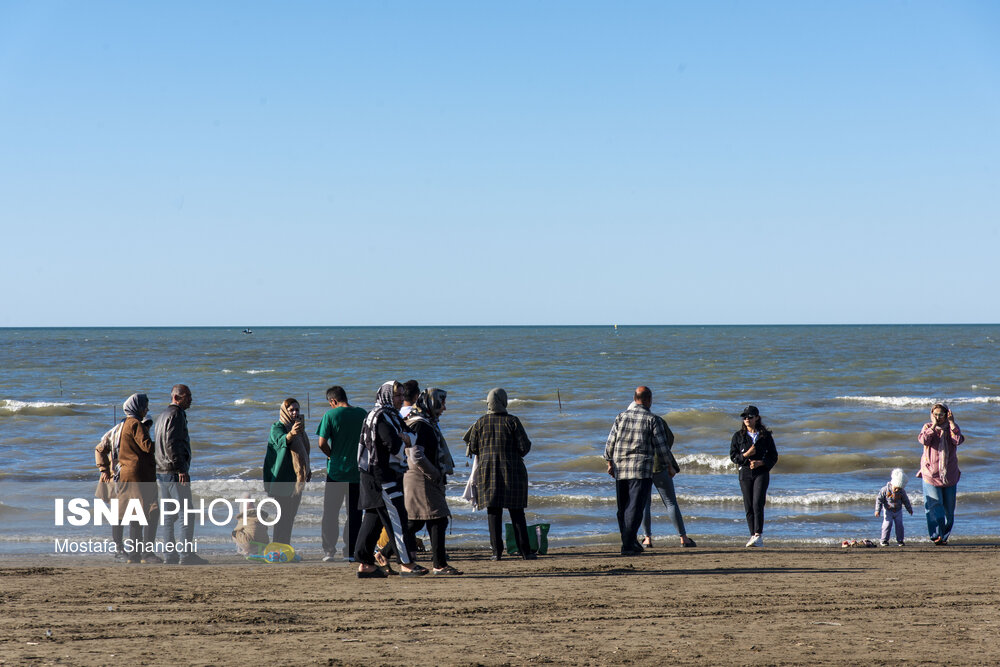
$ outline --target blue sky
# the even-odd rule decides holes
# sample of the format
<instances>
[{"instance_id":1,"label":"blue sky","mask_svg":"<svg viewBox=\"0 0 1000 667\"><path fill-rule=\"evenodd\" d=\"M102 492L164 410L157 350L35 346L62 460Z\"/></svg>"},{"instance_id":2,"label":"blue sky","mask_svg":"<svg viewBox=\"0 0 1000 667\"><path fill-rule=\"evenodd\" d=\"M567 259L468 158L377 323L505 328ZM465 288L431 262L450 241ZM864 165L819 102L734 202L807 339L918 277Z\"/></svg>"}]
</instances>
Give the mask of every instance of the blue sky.
<instances>
[{"instance_id":1,"label":"blue sky","mask_svg":"<svg viewBox=\"0 0 1000 667\"><path fill-rule=\"evenodd\" d=\"M1 326L204 325L617 324L1000 322L1000 233L1000 6L995 3L506 2L129 3L8 1L0 4L0 211L4 240Z\"/></svg>"}]
</instances>

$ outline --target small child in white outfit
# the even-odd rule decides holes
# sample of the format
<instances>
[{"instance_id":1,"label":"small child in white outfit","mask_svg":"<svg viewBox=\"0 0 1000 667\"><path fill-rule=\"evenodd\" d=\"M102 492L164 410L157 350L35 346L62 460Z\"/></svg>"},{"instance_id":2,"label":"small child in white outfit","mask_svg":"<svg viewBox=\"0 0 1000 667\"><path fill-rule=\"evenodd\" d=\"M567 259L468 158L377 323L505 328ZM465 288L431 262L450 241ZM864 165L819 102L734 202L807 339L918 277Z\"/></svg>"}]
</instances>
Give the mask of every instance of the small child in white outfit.
<instances>
[{"instance_id":1,"label":"small child in white outfit","mask_svg":"<svg viewBox=\"0 0 1000 667\"><path fill-rule=\"evenodd\" d=\"M883 521L881 531L881 546L887 546L894 523L898 547L904 545L904 533L902 515L904 507L912 517L913 512L912 505L904 488L905 484L904 472L899 467L892 471L889 483L879 491L876 501L875 516L879 516L880 512L884 510Z\"/></svg>"}]
</instances>

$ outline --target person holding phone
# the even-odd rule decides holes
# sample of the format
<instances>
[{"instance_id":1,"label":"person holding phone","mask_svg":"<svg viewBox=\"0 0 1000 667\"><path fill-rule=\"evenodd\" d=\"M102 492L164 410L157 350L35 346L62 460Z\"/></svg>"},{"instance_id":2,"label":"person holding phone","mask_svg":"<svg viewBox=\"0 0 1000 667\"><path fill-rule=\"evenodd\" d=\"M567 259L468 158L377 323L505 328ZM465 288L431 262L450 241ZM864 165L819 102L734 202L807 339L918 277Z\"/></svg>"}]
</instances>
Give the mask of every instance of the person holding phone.
<instances>
[{"instance_id":1,"label":"person holding phone","mask_svg":"<svg viewBox=\"0 0 1000 667\"><path fill-rule=\"evenodd\" d=\"M922 479L925 511L929 537L937 545L947 545L954 522L954 512L956 504L957 486L960 476L957 458L957 447L965 441L952 412L944 403L936 403L931 410L931 421L924 425L917 439L923 447L920 469L917 475Z\"/></svg>"},{"instance_id":2,"label":"person holding phone","mask_svg":"<svg viewBox=\"0 0 1000 667\"><path fill-rule=\"evenodd\" d=\"M310 446L299 404L295 398L286 398L281 405L278 420L272 424L263 469L264 490L279 503L280 513L273 532L273 541L290 545L292 529L305 485L311 478L309 455Z\"/></svg>"},{"instance_id":3,"label":"person holding phone","mask_svg":"<svg viewBox=\"0 0 1000 667\"><path fill-rule=\"evenodd\" d=\"M743 497L747 522L751 536L745 547L763 547L762 535L766 494L769 483L769 473L778 460L778 456L772 434L762 422L758 408L749 404L741 413L742 427L732 436L730 458L738 467L738 476Z\"/></svg>"}]
</instances>

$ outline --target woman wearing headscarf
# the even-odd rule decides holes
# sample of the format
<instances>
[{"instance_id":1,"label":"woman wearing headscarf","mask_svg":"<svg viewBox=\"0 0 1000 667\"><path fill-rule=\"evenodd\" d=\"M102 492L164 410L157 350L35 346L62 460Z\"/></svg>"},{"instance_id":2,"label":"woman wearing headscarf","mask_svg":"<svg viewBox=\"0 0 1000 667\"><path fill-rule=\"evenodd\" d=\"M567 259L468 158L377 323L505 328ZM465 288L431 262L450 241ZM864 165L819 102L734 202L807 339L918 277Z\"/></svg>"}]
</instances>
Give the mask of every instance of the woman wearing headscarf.
<instances>
[{"instance_id":1,"label":"woman wearing headscarf","mask_svg":"<svg viewBox=\"0 0 1000 667\"><path fill-rule=\"evenodd\" d=\"M405 504L408 516L408 531L413 536L426 525L429 532L434 575L459 575L463 573L448 564L445 546L445 533L450 514L446 498L446 476L454 472L454 463L439 425L439 417L446 409L446 391L429 387L419 395L404 421L415 436L412 446L406 448L408 469L403 478Z\"/></svg>"},{"instance_id":2,"label":"woman wearing headscarf","mask_svg":"<svg viewBox=\"0 0 1000 667\"><path fill-rule=\"evenodd\" d=\"M743 497L747 524L751 536L745 547L763 547L762 533L764 520L764 511L770 471L777 462L778 456L771 432L762 422L758 408L749 404L741 413L742 424L740 430L734 433L731 442L730 458L738 467L738 477Z\"/></svg>"},{"instance_id":3,"label":"woman wearing headscarf","mask_svg":"<svg viewBox=\"0 0 1000 667\"><path fill-rule=\"evenodd\" d=\"M468 453L477 457L476 469L477 507L487 509L492 554L491 560L501 560L504 543L502 513L504 508L508 509L519 553L525 559L536 559L535 554L530 549L524 510L527 504L528 480L523 458L530 451L531 443L519 419L507 412L507 394L503 388L495 388L487 395L487 412L465 434L464 439L468 446Z\"/></svg>"},{"instance_id":4,"label":"woman wearing headscarf","mask_svg":"<svg viewBox=\"0 0 1000 667\"><path fill-rule=\"evenodd\" d=\"M280 513L273 532L273 541L290 545L292 529L305 484L311 477L309 457L310 445L298 401L293 398L286 398L280 407L279 418L271 427L263 468L263 479L265 491L278 502Z\"/></svg>"},{"instance_id":5,"label":"woman wearing headscarf","mask_svg":"<svg viewBox=\"0 0 1000 667\"><path fill-rule=\"evenodd\" d=\"M922 479L925 511L929 537L937 545L946 545L954 523L957 489L960 473L957 460L957 447L964 442L964 437L947 405L938 402L931 410L931 420L922 427L918 440L923 446L920 469L917 475Z\"/></svg>"},{"instance_id":6,"label":"woman wearing headscarf","mask_svg":"<svg viewBox=\"0 0 1000 667\"><path fill-rule=\"evenodd\" d=\"M415 550L415 544L407 529L408 518L404 500L402 475L390 463L390 458L398 454L405 445L409 447L410 437L399 413L402 402L402 385L395 381L387 381L378 389L374 407L368 414L362 427L358 455L360 477L359 508L365 510L357 540L355 560L359 562L358 578L387 577L387 572L375 565L374 550L383 526L394 548L403 576L417 576L427 574L428 570L414 562L410 554Z\"/></svg>"},{"instance_id":7,"label":"woman wearing headscarf","mask_svg":"<svg viewBox=\"0 0 1000 667\"><path fill-rule=\"evenodd\" d=\"M135 393L129 396L123 404L123 411L126 416L121 426L118 451L119 473L118 493L120 518L124 518L125 511L130 501L139 500L147 526L143 526L137 522L130 523L127 557L128 563L163 563L162 559L153 552L158 516L158 492L156 481L155 445L149 434L149 422L146 418L149 403L147 395Z\"/></svg>"}]
</instances>

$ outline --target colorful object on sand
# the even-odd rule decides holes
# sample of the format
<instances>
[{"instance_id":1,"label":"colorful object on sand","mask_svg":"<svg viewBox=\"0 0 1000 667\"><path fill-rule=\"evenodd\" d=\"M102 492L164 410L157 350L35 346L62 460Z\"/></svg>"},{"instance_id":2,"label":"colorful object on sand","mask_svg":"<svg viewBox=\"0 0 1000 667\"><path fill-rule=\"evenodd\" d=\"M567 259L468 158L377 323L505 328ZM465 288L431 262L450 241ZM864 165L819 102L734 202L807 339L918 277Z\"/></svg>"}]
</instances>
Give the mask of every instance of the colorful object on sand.
<instances>
[{"instance_id":1,"label":"colorful object on sand","mask_svg":"<svg viewBox=\"0 0 1000 667\"><path fill-rule=\"evenodd\" d=\"M263 548L262 558L265 562L273 564L293 562L301 562L301 556L295 552L294 548L289 545L275 542L271 542Z\"/></svg>"}]
</instances>

